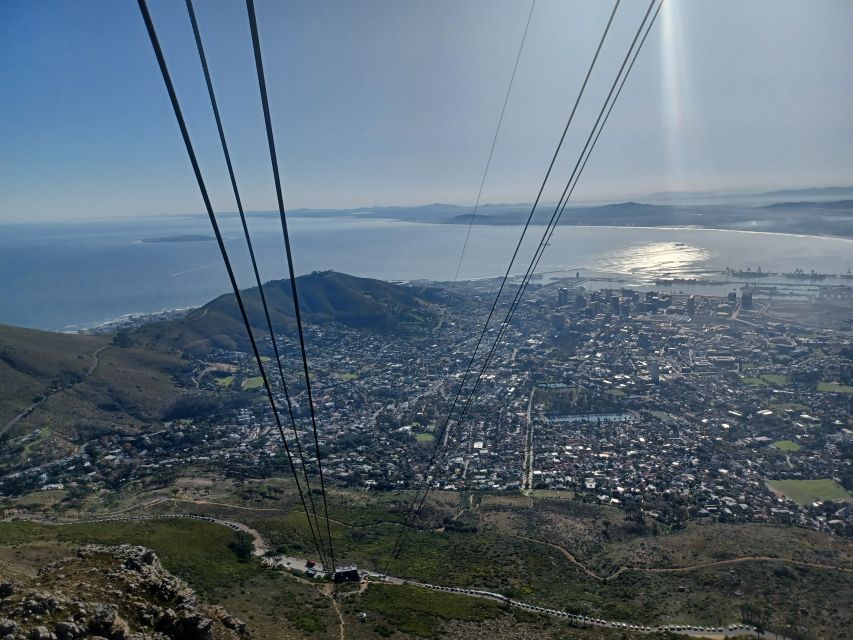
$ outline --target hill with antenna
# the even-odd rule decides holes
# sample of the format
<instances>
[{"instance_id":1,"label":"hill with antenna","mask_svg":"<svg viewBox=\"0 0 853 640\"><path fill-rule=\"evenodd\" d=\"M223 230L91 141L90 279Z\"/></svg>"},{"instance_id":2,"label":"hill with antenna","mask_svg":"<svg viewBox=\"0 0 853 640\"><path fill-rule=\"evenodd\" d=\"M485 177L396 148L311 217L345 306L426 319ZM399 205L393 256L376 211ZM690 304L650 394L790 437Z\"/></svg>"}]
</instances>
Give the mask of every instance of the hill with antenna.
<instances>
[{"instance_id":1,"label":"hill with antenna","mask_svg":"<svg viewBox=\"0 0 853 640\"><path fill-rule=\"evenodd\" d=\"M426 332L438 322L438 291L425 287L401 285L373 279L357 277L333 271L323 271L296 277L303 320L308 325L340 324L352 328L385 335L410 335ZM249 345L234 294L224 294L178 320L155 323L144 327L134 334L135 339L164 347L203 354L213 348L249 350ZM263 285L275 331L289 332L296 328L290 280L274 280ZM258 338L267 334L260 295L256 287L242 291L248 315Z\"/></svg>"}]
</instances>

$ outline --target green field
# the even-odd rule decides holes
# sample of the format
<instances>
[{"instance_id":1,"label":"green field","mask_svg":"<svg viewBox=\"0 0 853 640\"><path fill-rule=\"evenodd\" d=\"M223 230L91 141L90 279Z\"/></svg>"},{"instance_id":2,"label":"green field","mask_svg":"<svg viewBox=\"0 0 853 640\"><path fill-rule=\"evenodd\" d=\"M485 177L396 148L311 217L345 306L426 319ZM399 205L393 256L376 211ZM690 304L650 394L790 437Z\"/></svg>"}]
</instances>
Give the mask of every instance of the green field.
<instances>
[{"instance_id":1,"label":"green field","mask_svg":"<svg viewBox=\"0 0 853 640\"><path fill-rule=\"evenodd\" d=\"M842 393L853 393L853 386L841 384L837 382L820 382L817 387L817 392Z\"/></svg>"},{"instance_id":2,"label":"green field","mask_svg":"<svg viewBox=\"0 0 853 640\"><path fill-rule=\"evenodd\" d=\"M242 388L245 390L250 390L259 388L263 386L263 376L256 376L254 377L248 378L242 382Z\"/></svg>"},{"instance_id":3,"label":"green field","mask_svg":"<svg viewBox=\"0 0 853 640\"><path fill-rule=\"evenodd\" d=\"M771 445L772 447L782 451L791 452L795 452L800 451L802 447L798 444L790 440L780 440L775 442Z\"/></svg>"},{"instance_id":4,"label":"green field","mask_svg":"<svg viewBox=\"0 0 853 640\"><path fill-rule=\"evenodd\" d=\"M787 379L785 376L776 374L763 374L757 377L745 377L741 379L744 384L756 386L783 386L787 383Z\"/></svg>"},{"instance_id":5,"label":"green field","mask_svg":"<svg viewBox=\"0 0 853 640\"><path fill-rule=\"evenodd\" d=\"M359 376L355 373L341 373L338 377L343 381L352 381L357 379Z\"/></svg>"},{"instance_id":6,"label":"green field","mask_svg":"<svg viewBox=\"0 0 853 640\"><path fill-rule=\"evenodd\" d=\"M229 376L221 378L216 378L216 384L222 387L227 387L231 385L234 381L235 377L233 376Z\"/></svg>"},{"instance_id":7,"label":"green field","mask_svg":"<svg viewBox=\"0 0 853 640\"><path fill-rule=\"evenodd\" d=\"M769 480L765 482L771 490L781 493L801 506L805 506L820 500L853 500L853 493L847 491L839 484L832 479L799 480Z\"/></svg>"},{"instance_id":8,"label":"green field","mask_svg":"<svg viewBox=\"0 0 853 640\"><path fill-rule=\"evenodd\" d=\"M432 434L420 433L415 435L415 439L419 442L433 442L435 438Z\"/></svg>"},{"instance_id":9,"label":"green field","mask_svg":"<svg viewBox=\"0 0 853 640\"><path fill-rule=\"evenodd\" d=\"M562 490L538 489L529 492L533 497L545 499L549 498L554 499L569 500L574 499L575 495L574 491Z\"/></svg>"}]
</instances>

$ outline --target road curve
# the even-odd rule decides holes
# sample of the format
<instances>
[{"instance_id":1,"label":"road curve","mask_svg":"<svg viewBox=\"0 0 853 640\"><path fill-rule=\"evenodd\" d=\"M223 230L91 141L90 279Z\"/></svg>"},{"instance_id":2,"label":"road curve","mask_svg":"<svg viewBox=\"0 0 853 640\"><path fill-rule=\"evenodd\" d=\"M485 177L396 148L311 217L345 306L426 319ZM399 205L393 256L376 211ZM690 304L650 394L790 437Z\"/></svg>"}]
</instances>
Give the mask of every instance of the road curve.
<instances>
[{"instance_id":1,"label":"road curve","mask_svg":"<svg viewBox=\"0 0 853 640\"><path fill-rule=\"evenodd\" d=\"M667 631L699 638L723 638L740 636L763 637L775 640L791 640L778 634L766 633L760 636L757 629L744 625L730 625L719 627L702 627L695 625L669 624L651 626L597 618L522 602L497 593L483 590L443 586L364 570L363 575L369 579L392 585L408 585L465 596L492 600L511 607L569 620L582 626L629 630L641 633L656 633ZM63 526L90 522L138 521L158 519L193 519L223 526L248 534L253 538L254 556L263 558L262 563L271 568L279 567L304 572L308 567L305 559L280 556L272 557L268 554L269 548L259 532L242 523L199 515L181 514L165 514L145 516L110 516L99 518L63 522L40 520L42 523ZM605 580L591 572L560 547L530 538L514 536L555 547L591 576L599 580ZM318 576L324 577L323 568L315 565ZM690 570L699 566L675 569ZM735 561L749 561L749 557ZM724 563L733 561L719 561Z\"/></svg>"},{"instance_id":2,"label":"road curve","mask_svg":"<svg viewBox=\"0 0 853 640\"><path fill-rule=\"evenodd\" d=\"M20 421L29 415L39 406L52 397L60 394L87 380L97 368L99 364L99 354L112 345L106 344L95 350L92 354L93 361L81 380L66 387L59 389L52 393L45 396L40 400L32 404L19 414L4 424L0 429L0 437Z\"/></svg>"}]
</instances>

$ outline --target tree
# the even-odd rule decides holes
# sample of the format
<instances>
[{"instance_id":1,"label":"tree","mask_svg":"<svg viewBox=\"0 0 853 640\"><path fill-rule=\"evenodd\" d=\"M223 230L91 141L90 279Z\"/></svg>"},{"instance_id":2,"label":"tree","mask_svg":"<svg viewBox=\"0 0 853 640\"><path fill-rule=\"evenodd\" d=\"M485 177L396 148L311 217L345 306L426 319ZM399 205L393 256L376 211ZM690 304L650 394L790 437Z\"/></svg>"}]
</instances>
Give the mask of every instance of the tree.
<instances>
[{"instance_id":1,"label":"tree","mask_svg":"<svg viewBox=\"0 0 853 640\"><path fill-rule=\"evenodd\" d=\"M248 562L251 558L254 547L253 538L249 535L240 531L237 535L237 540L229 543L229 547L241 562Z\"/></svg>"}]
</instances>

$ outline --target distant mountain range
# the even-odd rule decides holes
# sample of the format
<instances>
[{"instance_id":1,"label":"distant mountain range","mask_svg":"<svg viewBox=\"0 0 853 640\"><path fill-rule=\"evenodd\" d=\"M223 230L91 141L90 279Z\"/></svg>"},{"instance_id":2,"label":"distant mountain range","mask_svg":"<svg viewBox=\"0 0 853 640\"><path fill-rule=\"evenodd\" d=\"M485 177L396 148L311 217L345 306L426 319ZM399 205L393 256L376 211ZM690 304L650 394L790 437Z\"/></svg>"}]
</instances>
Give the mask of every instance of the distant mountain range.
<instances>
[{"instance_id":1,"label":"distant mountain range","mask_svg":"<svg viewBox=\"0 0 853 640\"><path fill-rule=\"evenodd\" d=\"M598 206L566 208L559 221L560 225L643 227L692 227L846 237L853 237L853 199L823 202L784 202L754 207L719 205L690 206L628 202ZM479 225L519 225L524 223L529 215L529 211L508 211L498 214L478 214L474 222ZM532 221L534 225L546 224L553 212L553 208L538 210ZM457 216L445 222L468 225L470 214Z\"/></svg>"},{"instance_id":2,"label":"distant mountain range","mask_svg":"<svg viewBox=\"0 0 853 640\"><path fill-rule=\"evenodd\" d=\"M834 198L839 197L853 197L853 186L845 187L819 187L796 189L785 189L766 192L758 194L757 195L761 197L782 197L786 198L791 197L814 197L816 196Z\"/></svg>"},{"instance_id":3,"label":"distant mountain range","mask_svg":"<svg viewBox=\"0 0 853 640\"><path fill-rule=\"evenodd\" d=\"M690 202L697 203L701 202L724 201L731 203L739 202L744 203L759 201L775 201L793 198L846 198L853 197L853 186L832 186L828 187L791 188L766 191L739 191L735 192L723 191L675 191L657 192L647 195L646 200L654 201L679 202L683 203Z\"/></svg>"},{"instance_id":4,"label":"distant mountain range","mask_svg":"<svg viewBox=\"0 0 853 640\"><path fill-rule=\"evenodd\" d=\"M827 187L823 188L792 189L737 196L738 203L722 202L728 196L708 194L672 193L652 195L667 202L627 202L599 205L568 206L560 218L560 225L679 227L691 227L853 237L853 187ZM291 215L299 217L342 217L395 220L437 224L469 224L472 220L473 207L450 204L435 203L421 206L368 207L348 210L292 210ZM478 225L520 225L526 222L530 214L531 204L484 204L479 207L472 222ZM534 225L545 225L553 214L555 203L541 203L531 220ZM249 215L265 217L279 214L271 212L253 212ZM696 203L685 202L695 197Z\"/></svg>"}]
</instances>

